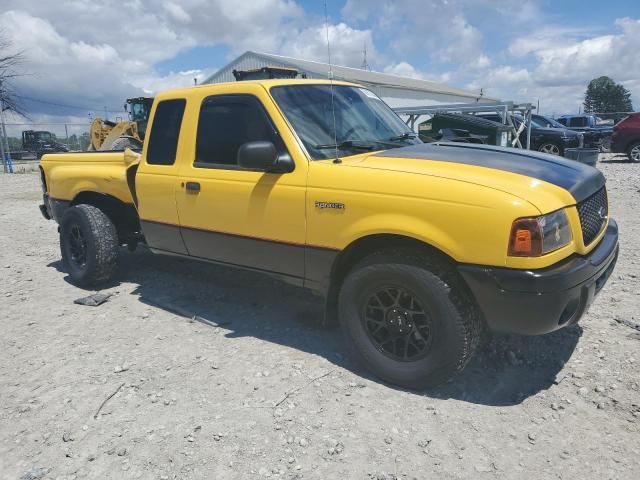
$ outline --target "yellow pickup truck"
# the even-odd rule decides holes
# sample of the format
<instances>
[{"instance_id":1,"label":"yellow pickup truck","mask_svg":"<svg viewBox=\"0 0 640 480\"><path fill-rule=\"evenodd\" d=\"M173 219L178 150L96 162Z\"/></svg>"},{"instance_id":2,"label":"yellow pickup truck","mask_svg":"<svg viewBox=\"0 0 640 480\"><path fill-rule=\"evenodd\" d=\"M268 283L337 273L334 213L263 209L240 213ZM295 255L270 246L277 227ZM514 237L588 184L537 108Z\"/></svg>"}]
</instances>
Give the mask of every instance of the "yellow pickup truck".
<instances>
[{"instance_id":1,"label":"yellow pickup truck","mask_svg":"<svg viewBox=\"0 0 640 480\"><path fill-rule=\"evenodd\" d=\"M605 179L599 170L554 156L513 149L455 143L423 144L392 110L371 91L353 84L315 80L264 80L202 86L165 92L155 98L142 151L45 154L40 165L44 193L43 216L59 223L62 258L72 280L83 285L97 284L115 277L121 246L143 243L154 253L183 256L267 273L314 291L326 297L326 319L339 318L351 350L374 374L392 383L416 389L440 383L464 368L474 352L483 329L524 334L545 334L578 321L612 272L619 252L617 223L609 217Z\"/></svg>"}]
</instances>

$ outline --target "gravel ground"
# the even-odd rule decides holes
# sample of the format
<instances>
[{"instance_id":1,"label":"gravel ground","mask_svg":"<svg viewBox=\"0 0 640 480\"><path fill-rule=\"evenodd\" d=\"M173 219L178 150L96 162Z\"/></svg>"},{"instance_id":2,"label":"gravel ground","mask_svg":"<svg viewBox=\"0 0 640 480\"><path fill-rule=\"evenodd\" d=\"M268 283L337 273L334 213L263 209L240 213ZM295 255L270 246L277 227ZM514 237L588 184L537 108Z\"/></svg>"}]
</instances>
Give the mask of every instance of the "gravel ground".
<instances>
[{"instance_id":1,"label":"gravel ground","mask_svg":"<svg viewBox=\"0 0 640 480\"><path fill-rule=\"evenodd\" d=\"M418 394L382 384L343 357L344 347L338 330L318 328L322 304L307 292L253 274L182 260L155 256L145 251L124 252L120 282L102 291L113 295L100 307L77 306L73 301L90 293L70 285L61 267L56 226L39 215L40 186L37 174L0 175L0 343L0 479L219 479L284 478L288 479L563 478L640 479L640 330L639 256L640 165L604 154L599 165L608 179L611 208L621 227L621 253L616 271L581 324L543 337L501 337L493 339L453 383ZM175 314L175 310L200 316L206 323Z\"/></svg>"}]
</instances>

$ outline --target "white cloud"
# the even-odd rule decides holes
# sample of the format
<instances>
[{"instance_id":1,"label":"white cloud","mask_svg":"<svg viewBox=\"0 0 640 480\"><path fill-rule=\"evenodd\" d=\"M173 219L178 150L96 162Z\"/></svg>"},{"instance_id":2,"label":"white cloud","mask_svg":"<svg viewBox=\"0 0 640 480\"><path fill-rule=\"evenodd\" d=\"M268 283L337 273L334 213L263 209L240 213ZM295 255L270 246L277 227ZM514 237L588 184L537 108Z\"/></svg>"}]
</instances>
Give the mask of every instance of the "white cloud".
<instances>
[{"instance_id":1,"label":"white cloud","mask_svg":"<svg viewBox=\"0 0 640 480\"><path fill-rule=\"evenodd\" d=\"M194 85L194 78L199 85L205 79L215 72L216 69L194 69L185 71L171 72L163 76L154 76L138 79L137 84L141 86L147 95L151 95L157 92L174 88L186 87Z\"/></svg>"},{"instance_id":2,"label":"white cloud","mask_svg":"<svg viewBox=\"0 0 640 480\"><path fill-rule=\"evenodd\" d=\"M179 5L173 2L167 2L164 6L165 10L177 21L183 23L190 23L192 19L190 15Z\"/></svg>"},{"instance_id":3,"label":"white cloud","mask_svg":"<svg viewBox=\"0 0 640 480\"><path fill-rule=\"evenodd\" d=\"M469 10L469 3L461 0L434 0L427 2L420 0L405 0L401 2L385 0L348 0L343 10L344 18L359 21L373 21L383 34L388 35L392 52L402 60L408 55L421 53L437 61L447 63L472 62L482 55L483 36L479 29L470 23L464 13Z\"/></svg>"},{"instance_id":4,"label":"white cloud","mask_svg":"<svg viewBox=\"0 0 640 480\"><path fill-rule=\"evenodd\" d=\"M125 98L164 88L192 84L193 77L180 72L161 75L153 69L156 63L173 58L181 51L197 45L227 44L235 53L250 48L278 51L288 37L287 23L301 16L302 11L293 0L254 0L247 2L232 0L173 0L129 0L117 5L110 2L95 2L88 0L76 0L69 4L36 0L2 0L3 10L0 14L0 29L25 56L24 69L28 74L15 82L23 95L65 104L93 107L105 105L110 109L120 108ZM28 103L33 117L54 112L56 108L45 103ZM194 74L201 80L214 69L203 58L202 72Z\"/></svg>"},{"instance_id":5,"label":"white cloud","mask_svg":"<svg viewBox=\"0 0 640 480\"><path fill-rule=\"evenodd\" d=\"M48 99L52 101L64 99L65 103L77 105L106 106L111 109L122 104L125 97L142 93L126 80L126 75L137 75L141 71L135 64L120 57L116 49L107 44L89 44L83 41L71 41L63 36L47 21L24 12L10 11L0 16L0 28L13 42L15 47L23 51L26 58L25 65L29 74L19 78L20 91L23 95ZM40 104L45 112L52 109L44 104Z\"/></svg>"},{"instance_id":6,"label":"white cloud","mask_svg":"<svg viewBox=\"0 0 640 480\"><path fill-rule=\"evenodd\" d=\"M446 83L450 81L451 77L451 72L445 72L441 74L434 75L417 69L409 63L404 61L402 62L389 64L383 69L384 73L418 79L441 83Z\"/></svg>"},{"instance_id":7,"label":"white cloud","mask_svg":"<svg viewBox=\"0 0 640 480\"><path fill-rule=\"evenodd\" d=\"M564 26L544 13L538 0L522 0L514 11L511 0L402 0L347 0L341 18L328 26L333 63L360 68L366 45L368 61L372 68L394 74L463 86L476 90L482 87L487 95L520 101L542 101L560 111L578 108L589 79L607 74L631 90L637 106L640 101L640 19L619 18L614 25L606 25L606 32ZM120 108L125 98L176 86L192 85L193 78L203 79L216 69L203 58L199 70L159 73L153 66L171 59L184 50L197 46L224 45L235 55L249 49L299 57L322 62L327 61L326 32L321 17L307 14L295 0L123 0L117 4L84 0L45 2L38 0L1 0L0 27L26 55L25 69L31 74L19 79L21 93L59 103L96 107ZM487 31L500 31L505 44L501 51L488 49ZM55 108L41 104L40 114L52 113ZM82 119L86 112L70 112Z\"/></svg>"},{"instance_id":8,"label":"white cloud","mask_svg":"<svg viewBox=\"0 0 640 480\"><path fill-rule=\"evenodd\" d=\"M640 56L637 49L640 44L640 20L627 18L616 20L615 25L621 29L620 33L582 38L586 33L582 30L555 28L548 29L529 40L522 39L511 45L509 52L516 58L529 55L535 59L535 63L531 66L519 68L501 67L489 70L483 79L487 92L533 102L539 97L548 111L576 111L582 102L587 84L591 79L604 75L610 76L616 81L624 84L631 92L637 108L640 97ZM478 85L478 79L472 83Z\"/></svg>"},{"instance_id":9,"label":"white cloud","mask_svg":"<svg viewBox=\"0 0 640 480\"><path fill-rule=\"evenodd\" d=\"M354 29L343 23L328 26L328 33L331 52L331 61L335 64L359 68L363 62L363 50L366 46L368 63L376 61L377 53L374 46L371 31ZM322 62L328 62L327 39L327 31L325 25L317 25L299 31L292 41L285 43L280 51L285 55Z\"/></svg>"}]
</instances>

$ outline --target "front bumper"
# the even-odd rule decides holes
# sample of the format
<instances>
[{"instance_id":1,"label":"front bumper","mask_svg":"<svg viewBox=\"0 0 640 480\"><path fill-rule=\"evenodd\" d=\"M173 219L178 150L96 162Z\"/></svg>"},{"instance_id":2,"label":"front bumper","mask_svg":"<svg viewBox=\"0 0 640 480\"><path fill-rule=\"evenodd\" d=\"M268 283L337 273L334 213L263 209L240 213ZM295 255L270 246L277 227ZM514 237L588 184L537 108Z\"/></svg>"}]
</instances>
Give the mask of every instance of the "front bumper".
<instances>
[{"instance_id":1,"label":"front bumper","mask_svg":"<svg viewBox=\"0 0 640 480\"><path fill-rule=\"evenodd\" d=\"M500 332L533 335L545 334L579 321L608 279L614 269L618 254L618 227L614 220L610 219L606 232L599 245L586 256L574 255L552 266L537 270L525 270L469 265L461 265L457 268L470 288L491 330Z\"/></svg>"}]
</instances>

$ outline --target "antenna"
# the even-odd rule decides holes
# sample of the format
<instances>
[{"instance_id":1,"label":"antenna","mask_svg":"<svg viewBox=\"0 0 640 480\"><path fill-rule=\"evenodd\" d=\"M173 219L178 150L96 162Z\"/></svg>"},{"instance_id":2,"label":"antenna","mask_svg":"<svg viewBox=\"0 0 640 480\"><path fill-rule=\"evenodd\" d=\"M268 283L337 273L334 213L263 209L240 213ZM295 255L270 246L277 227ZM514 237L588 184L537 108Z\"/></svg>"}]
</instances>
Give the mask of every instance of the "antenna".
<instances>
[{"instance_id":1,"label":"antenna","mask_svg":"<svg viewBox=\"0 0 640 480\"><path fill-rule=\"evenodd\" d=\"M327 1L325 0L324 3L325 25L326 31L327 49L329 70L328 74L330 81L331 101L331 105L333 121L334 147L335 145L335 156L334 163L340 163L341 161L338 157L337 135L337 131L335 113L333 82L333 72L332 67L330 46L329 35L329 29L327 7Z\"/></svg>"},{"instance_id":2,"label":"antenna","mask_svg":"<svg viewBox=\"0 0 640 480\"><path fill-rule=\"evenodd\" d=\"M369 71L371 71L371 69L368 63L367 58L367 46L365 41L363 49L363 62L361 66L362 69Z\"/></svg>"}]
</instances>

